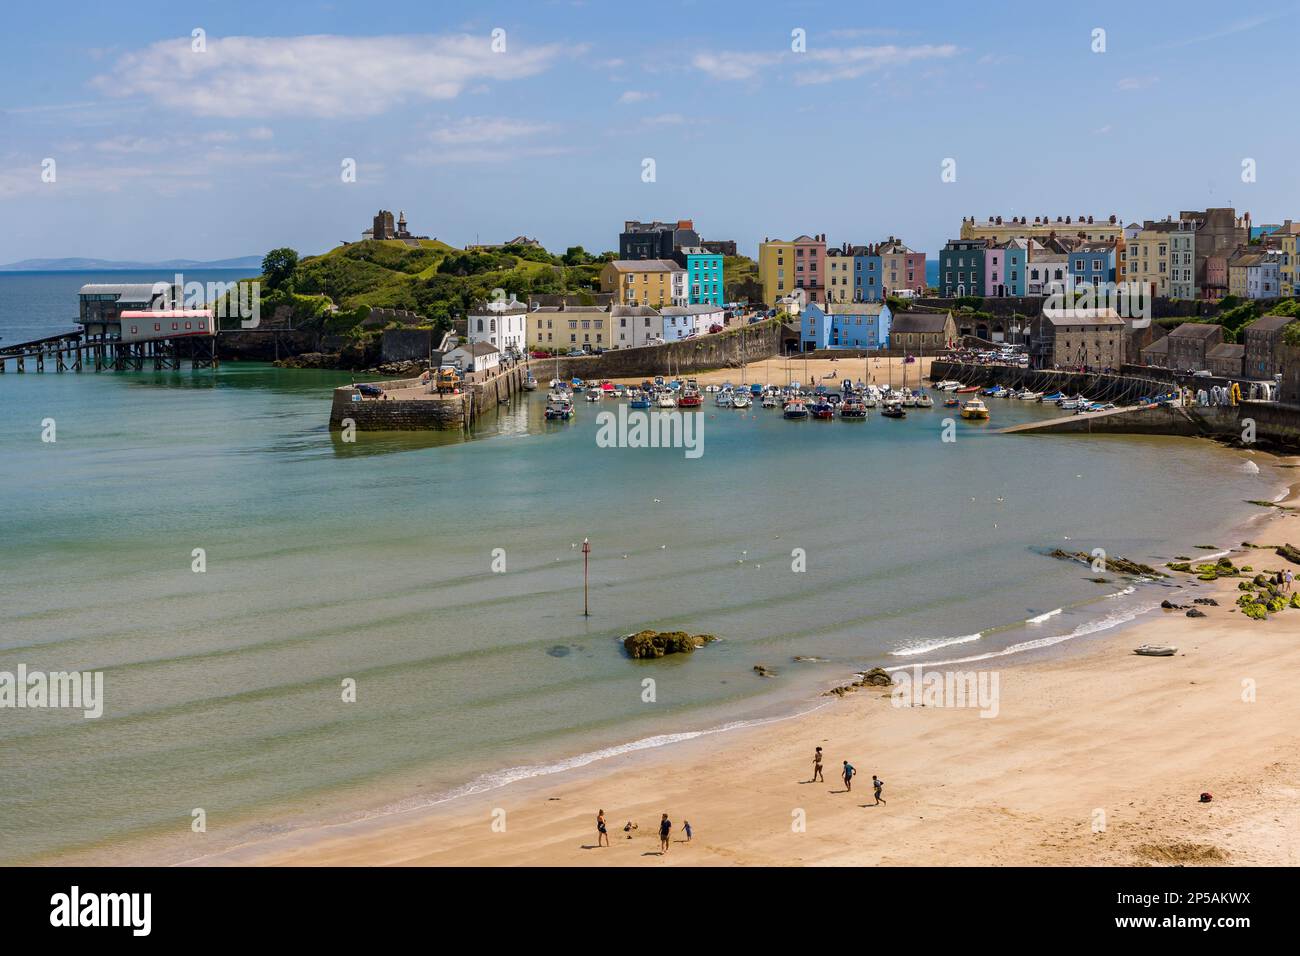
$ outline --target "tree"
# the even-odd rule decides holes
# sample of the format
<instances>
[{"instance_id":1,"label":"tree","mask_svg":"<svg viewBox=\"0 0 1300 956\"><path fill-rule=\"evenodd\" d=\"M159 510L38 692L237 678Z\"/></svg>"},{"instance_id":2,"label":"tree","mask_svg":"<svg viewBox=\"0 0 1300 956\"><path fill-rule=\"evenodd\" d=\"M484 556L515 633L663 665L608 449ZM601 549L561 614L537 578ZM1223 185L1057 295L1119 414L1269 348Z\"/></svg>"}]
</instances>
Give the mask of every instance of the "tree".
<instances>
[{"instance_id":1,"label":"tree","mask_svg":"<svg viewBox=\"0 0 1300 956\"><path fill-rule=\"evenodd\" d=\"M291 280L299 262L298 252L285 246L271 251L265 256L262 262L262 273L266 278L269 286L272 290L283 289L290 292Z\"/></svg>"}]
</instances>

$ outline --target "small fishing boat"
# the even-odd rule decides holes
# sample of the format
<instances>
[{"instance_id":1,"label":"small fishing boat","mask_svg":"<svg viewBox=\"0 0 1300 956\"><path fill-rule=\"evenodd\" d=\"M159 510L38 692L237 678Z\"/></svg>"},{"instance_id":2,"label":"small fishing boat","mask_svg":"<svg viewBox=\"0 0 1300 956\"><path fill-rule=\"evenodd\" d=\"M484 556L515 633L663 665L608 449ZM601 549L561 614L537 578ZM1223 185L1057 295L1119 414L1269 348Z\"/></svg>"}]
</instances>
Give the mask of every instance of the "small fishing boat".
<instances>
[{"instance_id":1,"label":"small fishing boat","mask_svg":"<svg viewBox=\"0 0 1300 956\"><path fill-rule=\"evenodd\" d=\"M847 420L865 420L868 414L866 406L862 400L855 396L846 399L839 407L839 413L841 418Z\"/></svg>"},{"instance_id":2,"label":"small fishing boat","mask_svg":"<svg viewBox=\"0 0 1300 956\"><path fill-rule=\"evenodd\" d=\"M729 408L733 406L733 393L729 388L725 388L715 394L715 406L723 408Z\"/></svg>"},{"instance_id":3,"label":"small fishing boat","mask_svg":"<svg viewBox=\"0 0 1300 956\"><path fill-rule=\"evenodd\" d=\"M669 409L677 407L677 399L671 390L665 389L659 392L655 401L655 406L659 408L665 408Z\"/></svg>"},{"instance_id":4,"label":"small fishing boat","mask_svg":"<svg viewBox=\"0 0 1300 956\"><path fill-rule=\"evenodd\" d=\"M529 370L522 384L523 390L533 391L538 388L538 383L531 370Z\"/></svg>"},{"instance_id":5,"label":"small fishing boat","mask_svg":"<svg viewBox=\"0 0 1300 956\"><path fill-rule=\"evenodd\" d=\"M801 399L793 399L784 406L783 414L786 419L802 420L807 418L809 413L807 407Z\"/></svg>"},{"instance_id":6,"label":"small fishing boat","mask_svg":"<svg viewBox=\"0 0 1300 956\"><path fill-rule=\"evenodd\" d=\"M962 406L961 413L961 418L969 420L988 420L990 416L987 408L980 398L974 398L969 400Z\"/></svg>"},{"instance_id":7,"label":"small fishing boat","mask_svg":"<svg viewBox=\"0 0 1300 956\"><path fill-rule=\"evenodd\" d=\"M979 386L962 386L955 389L955 392L959 394L973 393L979 391Z\"/></svg>"},{"instance_id":8,"label":"small fishing boat","mask_svg":"<svg viewBox=\"0 0 1300 956\"><path fill-rule=\"evenodd\" d=\"M1034 392L1028 389L1025 389L1015 395L1016 399L1024 401L1039 401L1042 397L1041 393Z\"/></svg>"},{"instance_id":9,"label":"small fishing boat","mask_svg":"<svg viewBox=\"0 0 1300 956\"><path fill-rule=\"evenodd\" d=\"M602 398L603 392L598 388L593 387L586 392L586 400L589 402L599 402Z\"/></svg>"},{"instance_id":10,"label":"small fishing boat","mask_svg":"<svg viewBox=\"0 0 1300 956\"><path fill-rule=\"evenodd\" d=\"M748 392L741 390L732 393L732 407L740 409L744 408L748 408L752 406L752 400L751 396Z\"/></svg>"},{"instance_id":11,"label":"small fishing boat","mask_svg":"<svg viewBox=\"0 0 1300 956\"><path fill-rule=\"evenodd\" d=\"M921 408L932 408L934 404L933 399L923 390L916 394L916 407Z\"/></svg>"},{"instance_id":12,"label":"small fishing boat","mask_svg":"<svg viewBox=\"0 0 1300 956\"><path fill-rule=\"evenodd\" d=\"M1164 657L1170 657L1175 655L1178 650L1177 646L1169 645L1162 645L1144 644L1134 649L1134 653L1141 656Z\"/></svg>"},{"instance_id":13,"label":"small fishing boat","mask_svg":"<svg viewBox=\"0 0 1300 956\"><path fill-rule=\"evenodd\" d=\"M834 418L834 406L830 403L823 400L817 402L812 405L810 411L813 418L823 420L830 420Z\"/></svg>"},{"instance_id":14,"label":"small fishing boat","mask_svg":"<svg viewBox=\"0 0 1300 956\"><path fill-rule=\"evenodd\" d=\"M1056 402L1065 398L1064 394L1058 391L1052 393L1041 395L1039 401L1044 402Z\"/></svg>"},{"instance_id":15,"label":"small fishing boat","mask_svg":"<svg viewBox=\"0 0 1300 956\"><path fill-rule=\"evenodd\" d=\"M682 408L693 408L702 406L702 397L698 389L692 381L683 388L678 398L678 406Z\"/></svg>"},{"instance_id":16,"label":"small fishing boat","mask_svg":"<svg viewBox=\"0 0 1300 956\"><path fill-rule=\"evenodd\" d=\"M893 401L887 401L883 407L880 413L883 417L897 419L902 419L906 417L906 413L901 404Z\"/></svg>"},{"instance_id":17,"label":"small fishing boat","mask_svg":"<svg viewBox=\"0 0 1300 956\"><path fill-rule=\"evenodd\" d=\"M647 409L651 407L651 400L647 393L639 389L634 389L629 392L629 407L635 409Z\"/></svg>"},{"instance_id":18,"label":"small fishing boat","mask_svg":"<svg viewBox=\"0 0 1300 956\"><path fill-rule=\"evenodd\" d=\"M761 407L770 409L780 407L780 400L777 394L769 392L764 395L761 401Z\"/></svg>"},{"instance_id":19,"label":"small fishing boat","mask_svg":"<svg viewBox=\"0 0 1300 956\"><path fill-rule=\"evenodd\" d=\"M568 420L572 417L574 409L572 403L561 393L552 393L548 398L545 413L546 420Z\"/></svg>"},{"instance_id":20,"label":"small fishing boat","mask_svg":"<svg viewBox=\"0 0 1300 956\"><path fill-rule=\"evenodd\" d=\"M959 407L961 403L959 399L953 398L947 398L944 402L944 407L949 408Z\"/></svg>"}]
</instances>

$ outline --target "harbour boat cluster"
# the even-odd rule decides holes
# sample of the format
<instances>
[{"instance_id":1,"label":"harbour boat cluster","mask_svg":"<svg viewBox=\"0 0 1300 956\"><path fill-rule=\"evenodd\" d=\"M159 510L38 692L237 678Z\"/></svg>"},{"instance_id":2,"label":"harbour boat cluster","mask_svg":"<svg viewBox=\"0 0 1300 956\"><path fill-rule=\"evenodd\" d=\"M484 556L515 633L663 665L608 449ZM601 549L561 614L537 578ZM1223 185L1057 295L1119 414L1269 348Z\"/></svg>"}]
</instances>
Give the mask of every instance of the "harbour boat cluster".
<instances>
[{"instance_id":1,"label":"harbour boat cluster","mask_svg":"<svg viewBox=\"0 0 1300 956\"><path fill-rule=\"evenodd\" d=\"M785 419L847 420L858 421L868 419L869 409L880 408L882 417L905 418L907 409L933 409L936 401L922 388L884 386L846 380L832 387L822 383L808 388L796 381L784 386L757 383L736 385L730 382L702 386L694 379L665 379L659 376L636 385L627 385L606 381L586 382L579 378L567 380L557 378L550 380L546 409L546 419L567 421L574 415L575 396L582 395L589 404L612 400L627 401L632 409L694 409L703 407L707 394L715 408L744 410L756 407L768 410L780 409Z\"/></svg>"}]
</instances>

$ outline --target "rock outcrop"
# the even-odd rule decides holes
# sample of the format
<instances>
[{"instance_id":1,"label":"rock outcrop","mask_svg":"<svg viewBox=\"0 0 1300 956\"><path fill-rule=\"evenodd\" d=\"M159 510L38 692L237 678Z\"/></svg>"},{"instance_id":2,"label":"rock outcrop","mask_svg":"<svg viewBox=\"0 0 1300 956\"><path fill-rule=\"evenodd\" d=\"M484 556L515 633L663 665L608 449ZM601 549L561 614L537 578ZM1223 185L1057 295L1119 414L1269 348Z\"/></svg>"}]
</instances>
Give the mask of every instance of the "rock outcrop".
<instances>
[{"instance_id":1,"label":"rock outcrop","mask_svg":"<svg viewBox=\"0 0 1300 956\"><path fill-rule=\"evenodd\" d=\"M624 646L629 656L635 659L656 659L671 654L682 653L687 654L716 640L713 634L703 634L691 635L683 631L661 632L650 630L644 630L625 637Z\"/></svg>"}]
</instances>

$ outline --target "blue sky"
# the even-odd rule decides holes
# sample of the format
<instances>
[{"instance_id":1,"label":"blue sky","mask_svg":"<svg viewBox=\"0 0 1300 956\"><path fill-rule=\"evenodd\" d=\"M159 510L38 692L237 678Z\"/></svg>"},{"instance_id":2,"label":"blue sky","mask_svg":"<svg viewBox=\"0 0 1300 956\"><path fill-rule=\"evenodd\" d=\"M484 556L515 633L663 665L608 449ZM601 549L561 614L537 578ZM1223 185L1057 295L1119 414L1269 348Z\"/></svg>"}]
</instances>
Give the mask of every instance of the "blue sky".
<instances>
[{"instance_id":1,"label":"blue sky","mask_svg":"<svg viewBox=\"0 0 1300 956\"><path fill-rule=\"evenodd\" d=\"M1289 1L1248 8L1226 3L876 3L660 0L653 4L586 2L384 2L376 3L80 3L7 5L0 49L0 263L30 257L223 258L289 245L308 255L357 237L377 208L405 210L413 231L459 245L527 233L550 247L614 248L624 218L693 218L704 238L735 238L751 255L763 237L825 232L831 242L868 242L893 234L933 254L966 215L1117 215L1129 221L1218 204L1251 211L1256 223L1300 217L1295 55L1300 5ZM940 181L945 158L956 159L956 182ZM1242 160L1255 160L1256 182L1241 182ZM356 160L356 182L342 182L342 162ZM1105 29L1105 53L1092 52L1095 28ZM642 182L644 159L655 160L655 182ZM193 51L193 30L205 30L206 51ZM55 182L41 181L46 158L55 160ZM791 49L794 30L804 30L806 49ZM491 49L496 29L504 30L505 50Z\"/></svg>"}]
</instances>

